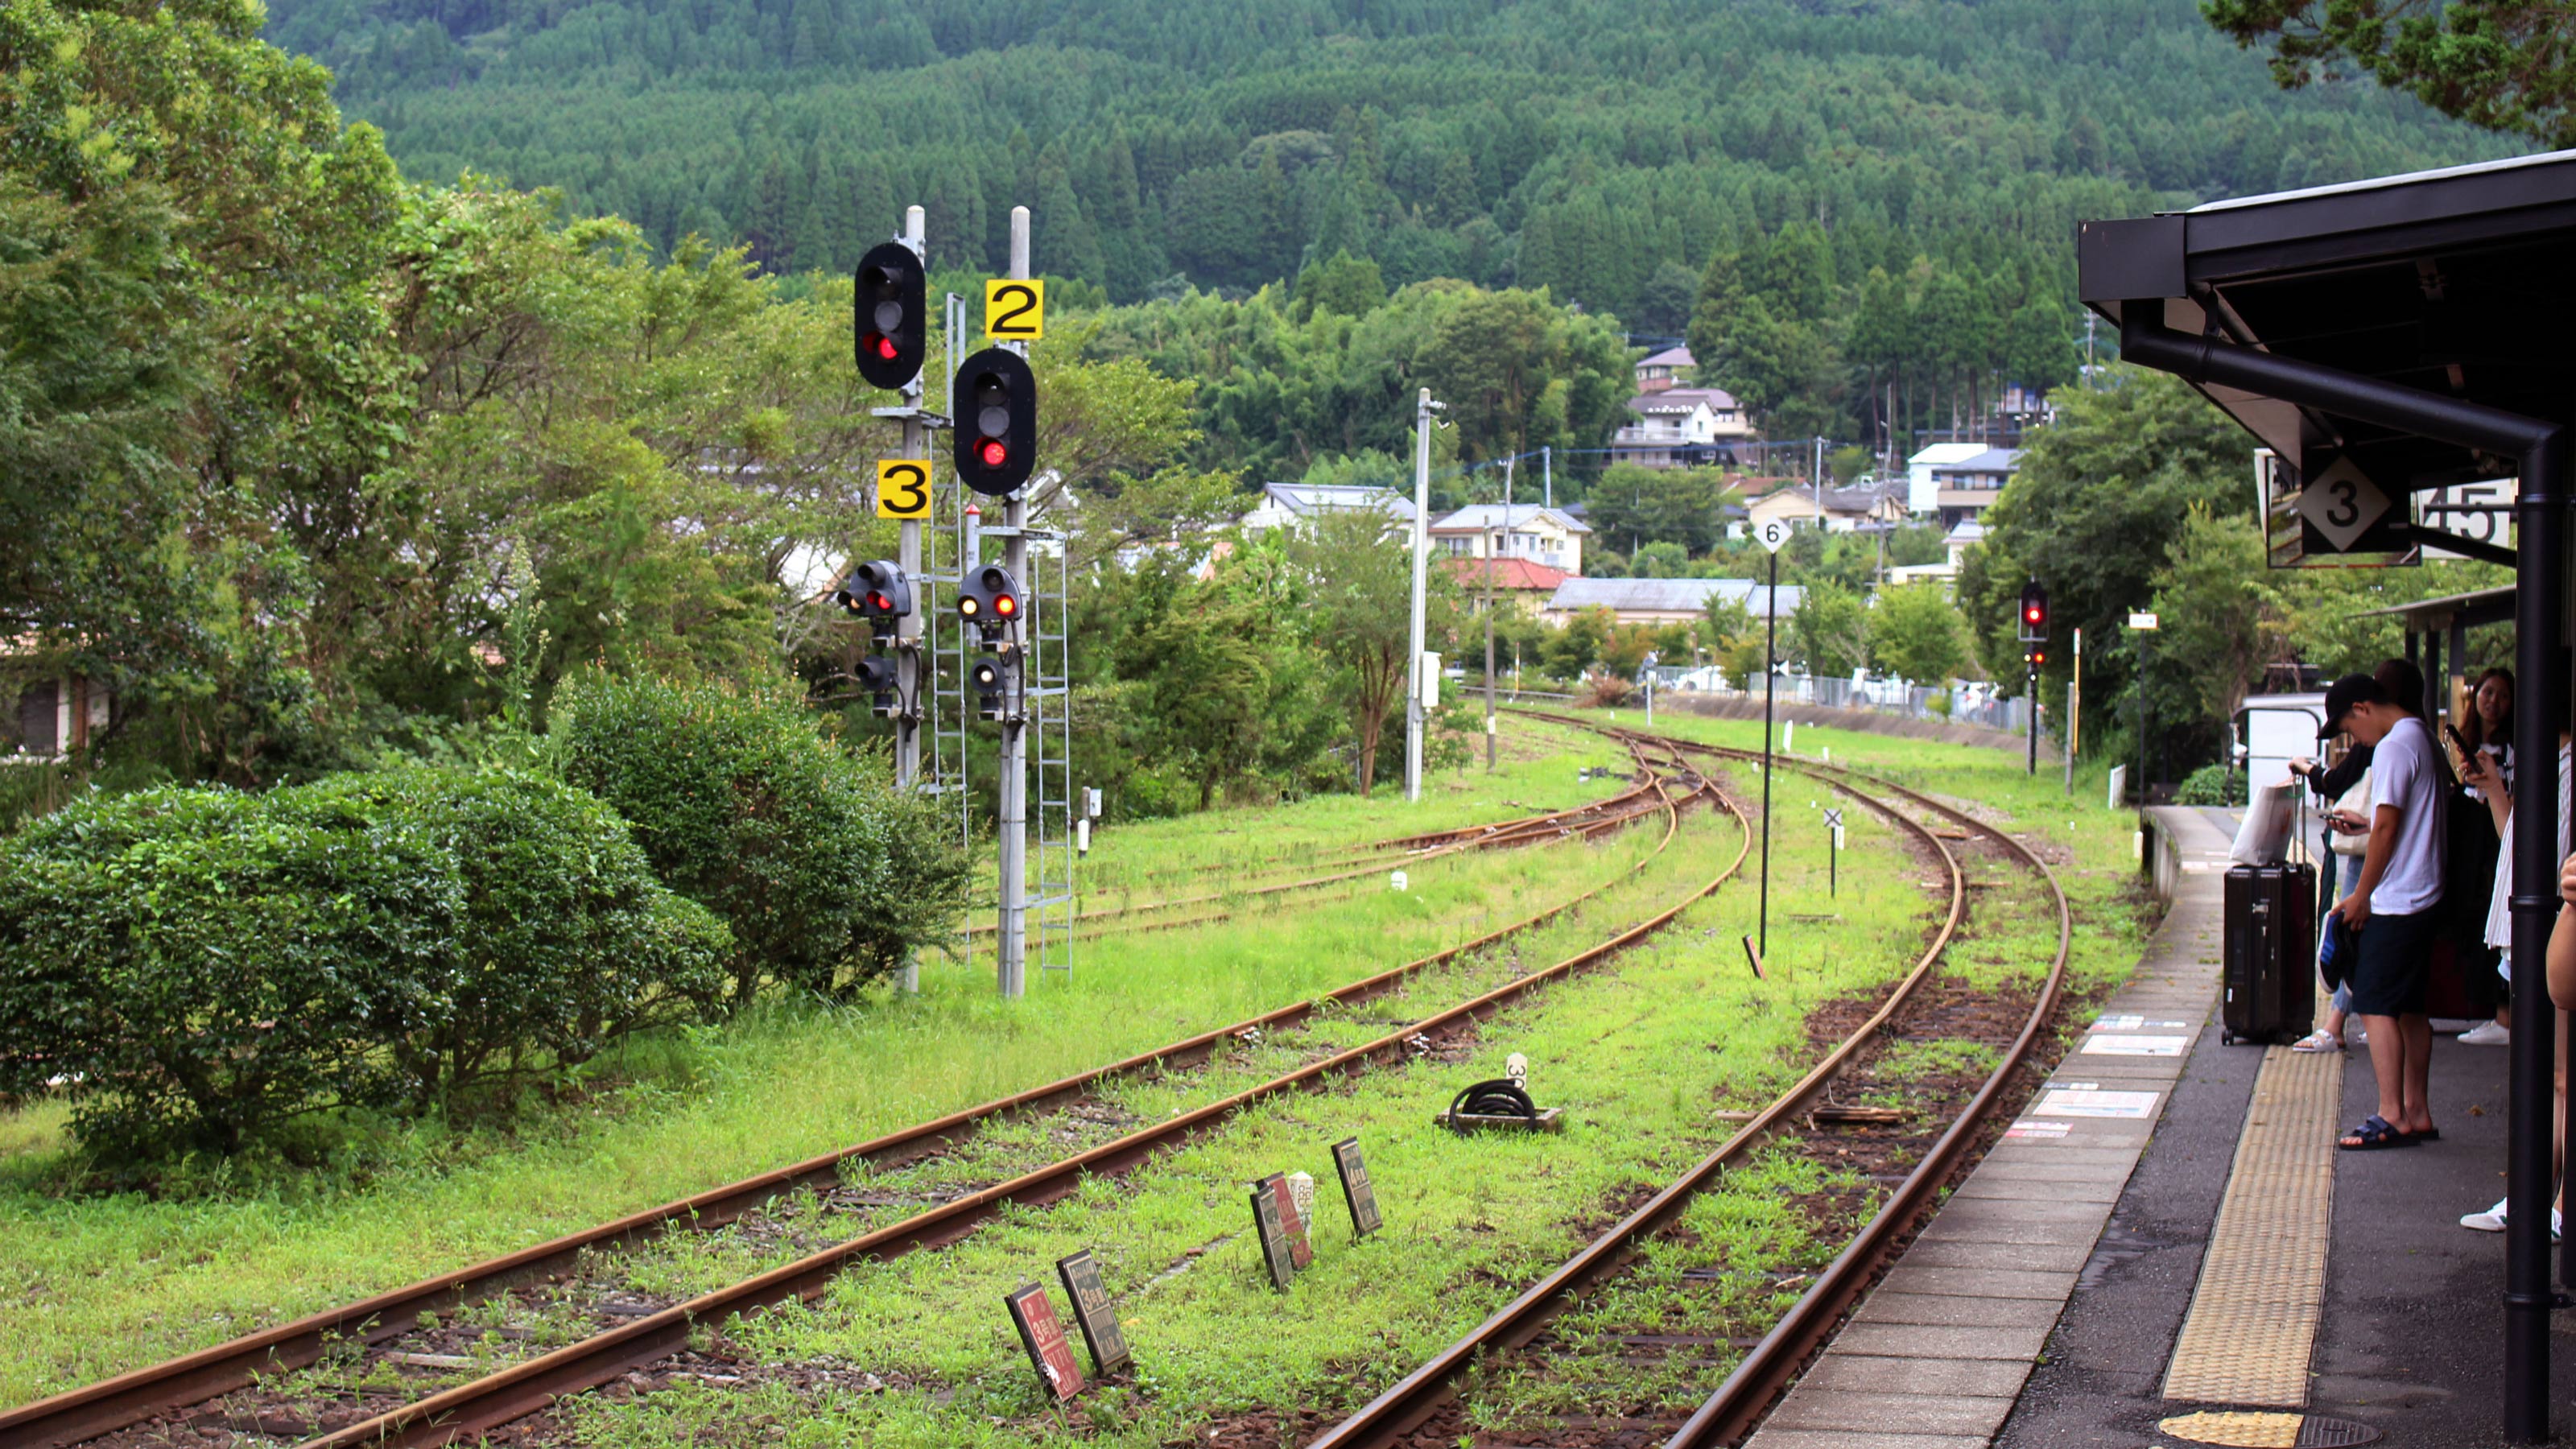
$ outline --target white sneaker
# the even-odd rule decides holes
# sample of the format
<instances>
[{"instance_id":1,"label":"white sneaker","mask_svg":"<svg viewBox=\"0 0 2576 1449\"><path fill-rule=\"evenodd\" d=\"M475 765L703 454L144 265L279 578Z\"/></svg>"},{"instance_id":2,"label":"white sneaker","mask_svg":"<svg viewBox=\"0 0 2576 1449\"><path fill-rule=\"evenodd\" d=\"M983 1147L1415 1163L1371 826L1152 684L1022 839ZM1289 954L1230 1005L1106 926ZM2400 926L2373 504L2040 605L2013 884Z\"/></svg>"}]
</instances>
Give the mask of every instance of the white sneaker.
<instances>
[{"instance_id":1,"label":"white sneaker","mask_svg":"<svg viewBox=\"0 0 2576 1449\"><path fill-rule=\"evenodd\" d=\"M2459 1221L2464 1228L2485 1232L2503 1232L2507 1225L2507 1200L2501 1199L2488 1210L2463 1216ZM2563 1213L2554 1207L2551 1214L2553 1243L2559 1241L2563 1228Z\"/></svg>"},{"instance_id":2,"label":"white sneaker","mask_svg":"<svg viewBox=\"0 0 2576 1449\"><path fill-rule=\"evenodd\" d=\"M2510 1030L2490 1020L2461 1034L2455 1039L2463 1044L2486 1046L2504 1046L2510 1043Z\"/></svg>"}]
</instances>

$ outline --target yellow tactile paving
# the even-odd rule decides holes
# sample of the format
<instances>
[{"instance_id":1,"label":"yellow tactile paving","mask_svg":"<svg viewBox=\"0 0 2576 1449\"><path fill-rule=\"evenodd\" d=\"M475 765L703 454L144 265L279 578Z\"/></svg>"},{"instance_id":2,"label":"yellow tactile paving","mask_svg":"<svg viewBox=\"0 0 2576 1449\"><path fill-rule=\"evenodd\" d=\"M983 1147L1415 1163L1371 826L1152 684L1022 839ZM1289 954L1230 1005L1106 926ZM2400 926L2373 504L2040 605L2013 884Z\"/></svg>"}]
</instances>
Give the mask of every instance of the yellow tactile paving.
<instances>
[{"instance_id":1,"label":"yellow tactile paving","mask_svg":"<svg viewBox=\"0 0 2576 1449\"><path fill-rule=\"evenodd\" d=\"M2343 1061L2336 1053L2299 1054L2276 1045L2267 1050L2190 1310L2180 1333L2163 1389L2166 1399L2301 1408L2307 1403L2309 1363L2320 1314L2331 1225L2332 1179Z\"/></svg>"},{"instance_id":2,"label":"yellow tactile paving","mask_svg":"<svg viewBox=\"0 0 2576 1449\"><path fill-rule=\"evenodd\" d=\"M2242 1449L2296 1449L2306 1416L2296 1413L2264 1412L2202 1412L2162 1420L2157 1427L2165 1434L2192 1442Z\"/></svg>"}]
</instances>

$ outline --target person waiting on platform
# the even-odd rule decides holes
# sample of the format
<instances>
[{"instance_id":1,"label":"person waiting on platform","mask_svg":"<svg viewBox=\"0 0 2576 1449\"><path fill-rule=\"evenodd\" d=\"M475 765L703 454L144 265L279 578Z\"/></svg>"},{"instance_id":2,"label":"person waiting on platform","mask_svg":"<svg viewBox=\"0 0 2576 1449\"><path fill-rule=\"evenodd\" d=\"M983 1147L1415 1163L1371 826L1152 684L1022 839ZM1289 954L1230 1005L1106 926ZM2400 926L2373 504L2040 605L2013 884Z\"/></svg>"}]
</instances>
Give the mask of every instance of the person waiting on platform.
<instances>
[{"instance_id":1,"label":"person waiting on platform","mask_svg":"<svg viewBox=\"0 0 2576 1449\"><path fill-rule=\"evenodd\" d=\"M2514 820L2511 797L2500 768L2500 754L2473 747L2464 755L2462 782L2476 790L2491 812L2501 843L2484 930L2485 944L2504 953L2502 969L2510 981L2512 940L2509 900L2513 887ZM2562 1006L2557 1019L2554 1108L2560 1125L2552 1131L2553 1157L2563 1157L2568 1018ZM2507 1220L2507 1200L2501 1199L2488 1210L2462 1216L2462 1226L2483 1231L2503 1231ZM2559 799L2568 799L2571 781L2571 736L2562 730L2557 755ZM2564 812L2560 814L2556 853L2566 860L2572 848ZM2557 946L2553 934L2549 963L2554 999ZM2553 1241L2562 1228L2562 1208L2552 1207ZM2563 1160L2555 1169L2563 1174Z\"/></svg>"},{"instance_id":2,"label":"person waiting on platform","mask_svg":"<svg viewBox=\"0 0 2576 1449\"><path fill-rule=\"evenodd\" d=\"M2380 1108L2339 1139L2344 1150L2376 1150L2438 1139L2428 1102L2431 1030L2425 1014L2436 908L2441 899L2444 846L2441 813L2442 772L2428 728L2372 676L2356 674L2339 679L2328 691L2320 740L2345 731L2373 749L2371 827L2359 881L2333 909L2357 938L2350 974L2353 1011L2363 1018Z\"/></svg>"},{"instance_id":3,"label":"person waiting on platform","mask_svg":"<svg viewBox=\"0 0 2576 1449\"><path fill-rule=\"evenodd\" d=\"M2510 795L2515 759L2511 734L2515 679L2509 669L2494 667L2484 671L2471 691L2460 730L2467 755L2479 757L2493 768L2481 772L2478 759L2464 758L2461 776L2470 796L2484 801L2495 816L2500 836L2509 799L2499 805L2497 795ZM2509 993L2498 1005L2491 1020L2461 1034L2456 1040L2465 1045L2509 1045L2511 1012ZM2508 868L2500 863L2495 877L2500 883L2508 879ZM2500 960L2497 969L2509 986L2508 963ZM2490 902L2489 918L2496 919L2503 905ZM2492 774L2492 781L2480 781L2478 774ZM2490 931L2488 945L2497 946Z\"/></svg>"},{"instance_id":4,"label":"person waiting on platform","mask_svg":"<svg viewBox=\"0 0 2576 1449\"><path fill-rule=\"evenodd\" d=\"M2372 750L2367 743L2350 742L2336 765L2326 769L2312 756L2290 760L2290 774L2306 779L2311 790L2330 805L2325 814L2325 858L2334 868L2323 873L2320 883L2323 893L2319 905L2321 966L2328 934L2326 918L2335 903L2351 893L2357 880L2369 832L2369 772ZM2292 1050L2307 1053L2344 1050L2344 1031L2350 1011L2350 967L2348 962L2337 970L2324 1025L2292 1045ZM2374 676L2403 710L2417 714L2411 703L2422 696L2425 681L2418 667L2401 658L2388 658L2375 669ZM2366 1032L2355 1038L2367 1043Z\"/></svg>"}]
</instances>

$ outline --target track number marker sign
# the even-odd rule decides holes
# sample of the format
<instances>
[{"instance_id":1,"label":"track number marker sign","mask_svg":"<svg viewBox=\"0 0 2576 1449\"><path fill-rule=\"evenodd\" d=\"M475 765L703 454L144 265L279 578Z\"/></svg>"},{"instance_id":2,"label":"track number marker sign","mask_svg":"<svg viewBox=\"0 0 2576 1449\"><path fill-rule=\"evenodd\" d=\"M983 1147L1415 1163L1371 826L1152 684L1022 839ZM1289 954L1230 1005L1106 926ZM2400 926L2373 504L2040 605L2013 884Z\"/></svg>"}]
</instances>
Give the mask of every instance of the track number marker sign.
<instances>
[{"instance_id":1,"label":"track number marker sign","mask_svg":"<svg viewBox=\"0 0 2576 1449\"><path fill-rule=\"evenodd\" d=\"M1063 1328L1044 1287L1036 1284L1025 1284L1006 1296L1005 1302L1025 1348L1042 1381L1058 1401L1070 1400L1084 1388L1083 1377Z\"/></svg>"},{"instance_id":2,"label":"track number marker sign","mask_svg":"<svg viewBox=\"0 0 2576 1449\"><path fill-rule=\"evenodd\" d=\"M985 295L985 326L987 339L994 342L1042 340L1044 328L1043 280L987 279Z\"/></svg>"},{"instance_id":3,"label":"track number marker sign","mask_svg":"<svg viewBox=\"0 0 2576 1449\"><path fill-rule=\"evenodd\" d=\"M2390 498L2348 459L2340 459L2301 489L2294 505L2300 516L2339 551L2347 551L2390 510Z\"/></svg>"},{"instance_id":4,"label":"track number marker sign","mask_svg":"<svg viewBox=\"0 0 2576 1449\"><path fill-rule=\"evenodd\" d=\"M1115 1306L1100 1277L1097 1263L1088 1248L1057 1262L1058 1271L1073 1306L1077 1322L1090 1349L1097 1375L1109 1375L1132 1360L1116 1315Z\"/></svg>"},{"instance_id":5,"label":"track number marker sign","mask_svg":"<svg viewBox=\"0 0 2576 1449\"><path fill-rule=\"evenodd\" d=\"M1340 1179L1353 1222L1355 1238L1364 1238L1382 1226L1371 1180L1363 1159L1358 1138L1353 1137L1334 1144L1332 1149Z\"/></svg>"},{"instance_id":6,"label":"track number marker sign","mask_svg":"<svg viewBox=\"0 0 2576 1449\"><path fill-rule=\"evenodd\" d=\"M930 515L930 465L923 460L881 459L877 465L876 511L878 517L904 519L924 519Z\"/></svg>"},{"instance_id":7,"label":"track number marker sign","mask_svg":"<svg viewBox=\"0 0 2576 1449\"><path fill-rule=\"evenodd\" d=\"M1790 523L1778 518L1764 520L1756 529L1756 536L1768 551L1775 554L1785 545L1793 531Z\"/></svg>"}]
</instances>

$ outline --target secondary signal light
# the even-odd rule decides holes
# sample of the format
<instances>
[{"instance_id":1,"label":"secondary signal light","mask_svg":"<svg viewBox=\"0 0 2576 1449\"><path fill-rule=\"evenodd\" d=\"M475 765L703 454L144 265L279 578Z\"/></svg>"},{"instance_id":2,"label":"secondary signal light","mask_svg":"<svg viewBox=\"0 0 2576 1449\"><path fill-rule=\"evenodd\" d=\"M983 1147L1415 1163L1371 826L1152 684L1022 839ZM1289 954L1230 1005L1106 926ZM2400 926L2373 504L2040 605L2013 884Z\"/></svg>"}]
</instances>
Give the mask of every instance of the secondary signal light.
<instances>
[{"instance_id":1,"label":"secondary signal light","mask_svg":"<svg viewBox=\"0 0 2576 1449\"><path fill-rule=\"evenodd\" d=\"M864 379L877 387L899 389L910 385L920 374L926 354L926 281L921 261L905 243L890 241L869 249L855 269L854 325L857 367Z\"/></svg>"},{"instance_id":2,"label":"secondary signal light","mask_svg":"<svg viewBox=\"0 0 2576 1449\"><path fill-rule=\"evenodd\" d=\"M1000 647L1001 633L1019 614L1019 584L1010 571L996 564L968 570L960 585L957 608L961 619L974 624L981 632L983 646L988 650Z\"/></svg>"}]
</instances>

